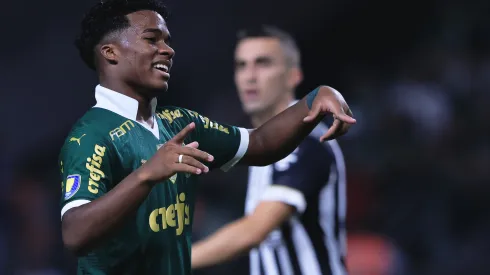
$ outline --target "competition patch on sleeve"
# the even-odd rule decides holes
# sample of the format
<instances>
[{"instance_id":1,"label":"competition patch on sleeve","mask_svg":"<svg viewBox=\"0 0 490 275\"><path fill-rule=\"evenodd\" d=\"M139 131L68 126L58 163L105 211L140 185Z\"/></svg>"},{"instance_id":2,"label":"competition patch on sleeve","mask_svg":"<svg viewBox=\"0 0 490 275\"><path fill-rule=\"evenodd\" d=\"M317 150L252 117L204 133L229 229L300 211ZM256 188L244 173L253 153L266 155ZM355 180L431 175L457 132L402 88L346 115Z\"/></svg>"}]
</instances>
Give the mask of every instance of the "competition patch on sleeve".
<instances>
[{"instance_id":1,"label":"competition patch on sleeve","mask_svg":"<svg viewBox=\"0 0 490 275\"><path fill-rule=\"evenodd\" d=\"M65 193L64 197L66 201L68 199L70 198L79 190L81 181L81 176L77 174L78 175L69 175L67 178L65 188Z\"/></svg>"}]
</instances>

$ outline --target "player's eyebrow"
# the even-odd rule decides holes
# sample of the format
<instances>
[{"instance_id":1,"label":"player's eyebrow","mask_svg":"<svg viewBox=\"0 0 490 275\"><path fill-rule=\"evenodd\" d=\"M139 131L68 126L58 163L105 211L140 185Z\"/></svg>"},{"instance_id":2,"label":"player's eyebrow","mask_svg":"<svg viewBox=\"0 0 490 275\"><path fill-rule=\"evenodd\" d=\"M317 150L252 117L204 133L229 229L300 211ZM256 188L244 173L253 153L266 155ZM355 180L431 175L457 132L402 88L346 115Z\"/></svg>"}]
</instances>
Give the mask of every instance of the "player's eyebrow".
<instances>
[{"instance_id":1,"label":"player's eyebrow","mask_svg":"<svg viewBox=\"0 0 490 275\"><path fill-rule=\"evenodd\" d=\"M160 29L156 28L147 28L149 29L145 29L143 32L143 33L147 33L151 32L161 34L163 33Z\"/></svg>"},{"instance_id":2,"label":"player's eyebrow","mask_svg":"<svg viewBox=\"0 0 490 275\"><path fill-rule=\"evenodd\" d=\"M157 35L164 35L164 32L161 30L157 28L149 28L144 30L143 29L143 33L155 33ZM171 42L171 36L167 31L166 39L164 39L168 42Z\"/></svg>"},{"instance_id":3,"label":"player's eyebrow","mask_svg":"<svg viewBox=\"0 0 490 275\"><path fill-rule=\"evenodd\" d=\"M271 63L273 61L272 57L268 56L258 56L255 60L256 63L263 63L261 64L267 63Z\"/></svg>"},{"instance_id":4,"label":"player's eyebrow","mask_svg":"<svg viewBox=\"0 0 490 275\"><path fill-rule=\"evenodd\" d=\"M246 63L244 60L240 59L236 59L234 63L235 67L237 68L244 67Z\"/></svg>"}]
</instances>

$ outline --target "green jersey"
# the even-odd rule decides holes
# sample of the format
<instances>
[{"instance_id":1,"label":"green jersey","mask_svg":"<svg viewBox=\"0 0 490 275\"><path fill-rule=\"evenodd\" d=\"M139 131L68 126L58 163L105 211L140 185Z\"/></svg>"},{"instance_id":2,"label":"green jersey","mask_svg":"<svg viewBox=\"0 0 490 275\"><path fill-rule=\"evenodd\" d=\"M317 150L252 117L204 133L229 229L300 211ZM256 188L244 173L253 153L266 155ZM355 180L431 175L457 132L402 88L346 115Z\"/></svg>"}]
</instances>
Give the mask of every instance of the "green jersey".
<instances>
[{"instance_id":1,"label":"green jersey","mask_svg":"<svg viewBox=\"0 0 490 275\"><path fill-rule=\"evenodd\" d=\"M136 101L116 92L98 86L96 90L97 105L86 113L73 127L61 150L60 159L60 167L62 182L62 196L61 201L62 215L71 208L83 205L103 196L136 169L146 162L165 143L191 122L195 122L196 127L186 139L185 144L195 141L199 141L199 149L211 153L216 159L211 163L206 163L211 169L220 167L225 171L235 164L244 154L248 145L248 132L244 129L218 123L190 110L174 107L155 108L155 127L151 128L135 121L138 103ZM87 255L78 259L78 274L169 274L173 275L191 274L191 237L197 175L178 173L167 180L157 184L137 211L136 215L115 231L96 248Z\"/></svg>"}]
</instances>

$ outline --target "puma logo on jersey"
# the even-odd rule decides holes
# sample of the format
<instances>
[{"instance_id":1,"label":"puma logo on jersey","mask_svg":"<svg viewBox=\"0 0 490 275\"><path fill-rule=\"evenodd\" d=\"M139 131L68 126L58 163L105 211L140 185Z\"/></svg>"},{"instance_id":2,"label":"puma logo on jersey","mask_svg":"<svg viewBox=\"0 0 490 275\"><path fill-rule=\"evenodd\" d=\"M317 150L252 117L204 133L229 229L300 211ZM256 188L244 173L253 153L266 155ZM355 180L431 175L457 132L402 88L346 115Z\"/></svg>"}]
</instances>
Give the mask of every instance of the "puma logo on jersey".
<instances>
[{"instance_id":1,"label":"puma logo on jersey","mask_svg":"<svg viewBox=\"0 0 490 275\"><path fill-rule=\"evenodd\" d=\"M87 134L84 134L78 138L74 137L71 137L69 141L69 142L76 141L80 146L80 140Z\"/></svg>"}]
</instances>

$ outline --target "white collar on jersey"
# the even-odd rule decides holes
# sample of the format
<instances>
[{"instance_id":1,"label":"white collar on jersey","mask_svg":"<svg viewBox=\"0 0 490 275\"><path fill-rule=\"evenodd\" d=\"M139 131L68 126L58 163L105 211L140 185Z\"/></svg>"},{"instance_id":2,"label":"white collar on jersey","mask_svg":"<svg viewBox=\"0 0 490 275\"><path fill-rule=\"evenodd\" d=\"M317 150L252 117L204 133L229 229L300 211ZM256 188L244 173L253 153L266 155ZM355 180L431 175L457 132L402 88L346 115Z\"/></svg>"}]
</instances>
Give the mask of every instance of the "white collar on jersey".
<instances>
[{"instance_id":1,"label":"white collar on jersey","mask_svg":"<svg viewBox=\"0 0 490 275\"><path fill-rule=\"evenodd\" d=\"M154 127L152 128L147 124L136 121L138 109L139 104L137 100L107 88L100 85L96 85L95 92L96 104L94 107L102 108L113 112L119 115L129 119L135 121L151 132L158 140L159 136L158 124L155 119ZM155 112L157 104L157 98L153 98L151 102L152 114L154 118Z\"/></svg>"},{"instance_id":2,"label":"white collar on jersey","mask_svg":"<svg viewBox=\"0 0 490 275\"><path fill-rule=\"evenodd\" d=\"M132 98L120 93L104 87L98 84L95 89L95 93L96 103L95 107L106 109L120 115L124 117L132 120L136 120L137 116L138 108L138 101ZM151 102L152 113L154 116L157 104L157 100L155 97Z\"/></svg>"}]
</instances>

